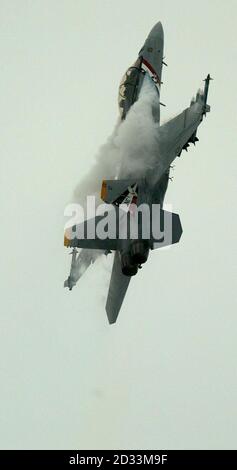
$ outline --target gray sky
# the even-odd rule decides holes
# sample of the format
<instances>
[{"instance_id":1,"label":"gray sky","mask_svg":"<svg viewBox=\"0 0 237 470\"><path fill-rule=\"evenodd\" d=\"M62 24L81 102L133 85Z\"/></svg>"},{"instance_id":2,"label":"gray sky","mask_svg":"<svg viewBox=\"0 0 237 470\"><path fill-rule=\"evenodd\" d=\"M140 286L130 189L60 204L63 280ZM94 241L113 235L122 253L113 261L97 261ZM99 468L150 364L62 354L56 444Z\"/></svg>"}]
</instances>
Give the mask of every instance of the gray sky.
<instances>
[{"instance_id":1,"label":"gray sky","mask_svg":"<svg viewBox=\"0 0 237 470\"><path fill-rule=\"evenodd\" d=\"M0 165L1 235L0 394L0 448L85 448L146 449L153 448L236 448L237 429L236 318L235 286L236 264L235 176L236 172L236 1L147 0L143 6L134 0L31 0L0 0L1 114ZM145 267L132 282L116 325L109 327L104 309L108 280L108 261L102 261L88 271L72 293L62 288L71 262L63 244L63 211L76 185L89 169L100 146L112 131L118 115L117 102L118 84L127 67L132 64L152 26L160 19L164 26L166 59L169 65L163 73L162 101L168 106L162 112L162 119L167 119L187 106L208 72L216 79L211 85L209 102L213 110L199 129L200 143L176 162L174 182L170 184L166 199L180 215L184 232L180 243L168 251L154 252Z\"/></svg>"}]
</instances>

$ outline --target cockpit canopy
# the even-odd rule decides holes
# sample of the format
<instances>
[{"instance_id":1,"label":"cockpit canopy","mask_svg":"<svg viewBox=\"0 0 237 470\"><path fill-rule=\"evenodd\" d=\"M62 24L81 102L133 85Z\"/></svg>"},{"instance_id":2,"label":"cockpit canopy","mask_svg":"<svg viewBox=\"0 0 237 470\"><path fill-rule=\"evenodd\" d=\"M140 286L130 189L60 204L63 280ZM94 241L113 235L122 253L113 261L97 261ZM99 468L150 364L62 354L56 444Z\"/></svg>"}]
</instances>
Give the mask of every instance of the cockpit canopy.
<instances>
[{"instance_id":1,"label":"cockpit canopy","mask_svg":"<svg viewBox=\"0 0 237 470\"><path fill-rule=\"evenodd\" d=\"M141 58L139 58L126 72L123 77L120 84L119 89L119 94L118 101L120 114L122 119L124 119L126 115L132 104L136 101L137 97L137 89L139 81L139 77L141 72Z\"/></svg>"}]
</instances>

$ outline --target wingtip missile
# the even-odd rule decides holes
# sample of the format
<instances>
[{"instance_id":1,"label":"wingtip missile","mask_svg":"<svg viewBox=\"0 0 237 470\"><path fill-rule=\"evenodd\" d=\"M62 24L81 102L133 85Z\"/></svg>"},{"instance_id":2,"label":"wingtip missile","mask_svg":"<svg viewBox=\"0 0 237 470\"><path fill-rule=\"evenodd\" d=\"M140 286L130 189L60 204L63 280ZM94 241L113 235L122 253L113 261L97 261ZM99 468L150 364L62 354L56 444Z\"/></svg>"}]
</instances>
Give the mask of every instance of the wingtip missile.
<instances>
[{"instance_id":1,"label":"wingtip missile","mask_svg":"<svg viewBox=\"0 0 237 470\"><path fill-rule=\"evenodd\" d=\"M76 283L71 277L70 275L66 281L65 279L64 286L65 287L67 287L71 292L72 288L76 285Z\"/></svg>"},{"instance_id":2,"label":"wingtip missile","mask_svg":"<svg viewBox=\"0 0 237 470\"><path fill-rule=\"evenodd\" d=\"M74 273L76 263L76 259L78 252L78 251L75 246L70 254L72 257L71 265L69 277L65 280L64 285L64 287L68 287L70 291L76 285L76 281Z\"/></svg>"},{"instance_id":3,"label":"wingtip missile","mask_svg":"<svg viewBox=\"0 0 237 470\"><path fill-rule=\"evenodd\" d=\"M202 81L206 82L210 82L211 80L215 80L209 75L211 74L206 75L208 76Z\"/></svg>"},{"instance_id":4,"label":"wingtip missile","mask_svg":"<svg viewBox=\"0 0 237 470\"><path fill-rule=\"evenodd\" d=\"M76 255L78 253L78 249L77 251L76 247L74 247L70 254L70 255L74 255L72 254Z\"/></svg>"},{"instance_id":5,"label":"wingtip missile","mask_svg":"<svg viewBox=\"0 0 237 470\"><path fill-rule=\"evenodd\" d=\"M207 103L208 92L209 90L210 81L214 79L212 78L209 73L206 78L207 79L204 79L205 84L204 93L204 98L203 96L204 102L204 114L206 117L206 113L209 112L210 112L210 107Z\"/></svg>"}]
</instances>

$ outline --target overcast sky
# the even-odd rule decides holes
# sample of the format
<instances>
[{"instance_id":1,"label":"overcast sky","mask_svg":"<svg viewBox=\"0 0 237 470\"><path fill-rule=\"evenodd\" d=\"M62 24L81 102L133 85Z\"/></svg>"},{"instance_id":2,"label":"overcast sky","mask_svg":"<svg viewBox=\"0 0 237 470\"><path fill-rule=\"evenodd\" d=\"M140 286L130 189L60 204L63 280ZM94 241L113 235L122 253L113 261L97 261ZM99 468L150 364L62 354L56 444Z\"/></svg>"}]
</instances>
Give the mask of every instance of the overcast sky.
<instances>
[{"instance_id":1,"label":"overcast sky","mask_svg":"<svg viewBox=\"0 0 237 470\"><path fill-rule=\"evenodd\" d=\"M144 4L131 0L0 0L0 50L1 62L0 85L0 152L1 249L0 358L0 448L5 449L71 448L80 449L145 449L236 448L237 431L236 316L236 181L237 140L236 135L236 26L237 0L179 0L146 0ZM90 168L98 149L111 133L118 116L117 99L118 85L125 70L133 63L151 28L159 20L163 22L167 67L164 71L161 99L168 106L161 111L163 120L184 109L209 71L215 80L211 84L209 100L212 110L198 130L200 142L175 163L174 182L169 185L166 200L180 216L184 232L180 243L169 250L152 252L147 264L132 281L116 325L109 326L104 308L108 285L109 260L102 261L90 268L71 293L62 287L70 266L69 252L63 246L64 207L72 198L73 189Z\"/></svg>"}]
</instances>

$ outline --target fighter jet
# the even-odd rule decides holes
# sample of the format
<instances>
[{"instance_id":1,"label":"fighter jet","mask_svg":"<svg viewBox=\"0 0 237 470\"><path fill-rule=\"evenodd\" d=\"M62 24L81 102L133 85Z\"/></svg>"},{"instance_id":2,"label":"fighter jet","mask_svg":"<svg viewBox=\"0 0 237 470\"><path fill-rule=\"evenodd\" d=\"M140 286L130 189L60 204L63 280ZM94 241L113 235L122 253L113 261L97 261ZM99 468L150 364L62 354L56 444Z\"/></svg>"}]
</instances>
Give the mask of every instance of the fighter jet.
<instances>
[{"instance_id":1,"label":"fighter jet","mask_svg":"<svg viewBox=\"0 0 237 470\"><path fill-rule=\"evenodd\" d=\"M137 274L142 266L147 260L151 250L179 242L182 234L182 228L179 215L163 210L164 199L170 178L169 174L171 165L175 158L181 156L183 150L187 151L190 145L198 143L197 130L204 117L210 110L207 100L210 80L210 74L205 80L204 90L198 92L188 108L178 115L160 126L160 95L162 80L162 69L164 64L164 37L162 25L159 21L152 29L138 55L136 62L126 71L119 88L119 109L122 123L126 120L132 107L138 102L144 89L144 84L149 82L149 86L155 91L155 99L151 104L151 109L153 120L157 125L157 133L155 137L155 144L157 148L156 159L151 167L139 175L132 171L128 173L121 164L120 172L114 180L106 180L102 181L101 200L113 207L115 212L116 228L112 236L100 237L95 229L95 236L91 238L91 228L98 228L105 220L106 215L98 215L93 219L89 219L65 232L64 243L65 247L73 247L73 257L70 275L65 284L70 290L77 281L72 272L76 262L76 248L83 248L77 260L80 264L80 256L84 271L92 262L91 253L115 253L106 306L107 315L110 324L115 323L132 277ZM150 223L159 226L159 233L163 236L155 235L150 231L144 235L144 220L138 217L134 217L134 207L139 209L143 204L150 209L148 218ZM131 224L136 218L138 230L132 233ZM159 207L159 215L153 211L153 207ZM83 264L83 251L88 255Z\"/></svg>"}]
</instances>

